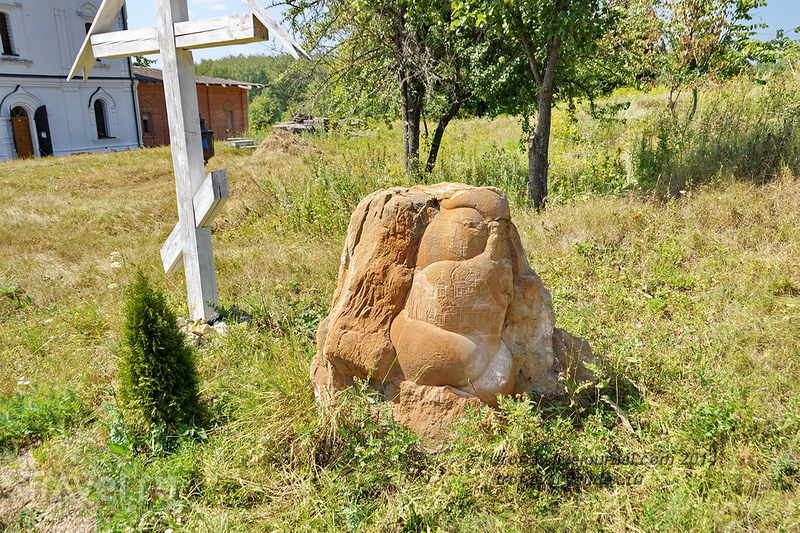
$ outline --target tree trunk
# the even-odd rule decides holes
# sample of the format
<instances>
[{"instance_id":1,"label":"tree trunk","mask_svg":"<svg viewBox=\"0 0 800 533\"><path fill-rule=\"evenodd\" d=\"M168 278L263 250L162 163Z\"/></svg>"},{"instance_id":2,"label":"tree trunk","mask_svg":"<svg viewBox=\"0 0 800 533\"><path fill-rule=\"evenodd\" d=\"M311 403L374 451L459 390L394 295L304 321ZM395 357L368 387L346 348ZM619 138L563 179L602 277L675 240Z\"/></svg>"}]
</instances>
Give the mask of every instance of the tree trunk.
<instances>
[{"instance_id":1,"label":"tree trunk","mask_svg":"<svg viewBox=\"0 0 800 533\"><path fill-rule=\"evenodd\" d=\"M691 107L690 112L687 119L687 125L692 121L695 114L697 110L698 104L698 88L693 86L692 91L692 103Z\"/></svg>"},{"instance_id":2,"label":"tree trunk","mask_svg":"<svg viewBox=\"0 0 800 533\"><path fill-rule=\"evenodd\" d=\"M455 117L464 101L466 101L467 95L454 101L446 112L439 119L432 141L425 168L425 173L430 174L436 163L444 132L450 121Z\"/></svg>"},{"instance_id":3,"label":"tree trunk","mask_svg":"<svg viewBox=\"0 0 800 533\"><path fill-rule=\"evenodd\" d=\"M558 62L561 40L558 36L551 38L549 43L545 69L538 95L536 120L533 134L529 138L528 146L529 166L529 180L528 184L529 198L534 207L539 211L544 209L548 190L548 167L549 143L551 127L554 77Z\"/></svg>"},{"instance_id":4,"label":"tree trunk","mask_svg":"<svg viewBox=\"0 0 800 533\"><path fill-rule=\"evenodd\" d=\"M424 94L424 86L418 81L409 76L403 76L401 80L401 105L404 142L404 151L406 171L413 173L419 172L420 125Z\"/></svg>"},{"instance_id":5,"label":"tree trunk","mask_svg":"<svg viewBox=\"0 0 800 533\"><path fill-rule=\"evenodd\" d=\"M545 203L548 190L549 146L552 112L552 91L541 90L538 99L538 108L534 132L530 136L528 141L529 179L528 185L529 193L529 198L534 207L539 211L545 208Z\"/></svg>"}]
</instances>

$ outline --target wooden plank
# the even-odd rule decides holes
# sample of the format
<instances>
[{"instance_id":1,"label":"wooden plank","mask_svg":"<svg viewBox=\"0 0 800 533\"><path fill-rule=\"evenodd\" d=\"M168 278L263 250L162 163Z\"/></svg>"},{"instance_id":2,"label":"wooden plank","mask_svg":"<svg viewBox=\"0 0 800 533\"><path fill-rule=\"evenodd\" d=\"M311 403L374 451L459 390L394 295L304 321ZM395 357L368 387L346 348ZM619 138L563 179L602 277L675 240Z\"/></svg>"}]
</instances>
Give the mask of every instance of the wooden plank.
<instances>
[{"instance_id":1,"label":"wooden plank","mask_svg":"<svg viewBox=\"0 0 800 533\"><path fill-rule=\"evenodd\" d=\"M271 17L263 6L256 0L242 0L245 5L251 10L268 29L283 45L292 56L296 59L302 57L306 59L311 59L310 57L294 39Z\"/></svg>"},{"instance_id":2,"label":"wooden plank","mask_svg":"<svg viewBox=\"0 0 800 533\"><path fill-rule=\"evenodd\" d=\"M219 17L194 21L179 22L174 25L175 37L175 46L180 49L190 50L225 45L244 44L268 39L268 30L253 13ZM159 52L158 32L155 27L106 33L95 35L91 38L93 56L108 58L155 54Z\"/></svg>"},{"instance_id":3,"label":"wooden plank","mask_svg":"<svg viewBox=\"0 0 800 533\"><path fill-rule=\"evenodd\" d=\"M95 58L93 54L91 42L91 37L96 34L109 32L112 28L114 23L122 8L125 0L103 0L92 24L83 42L80 50L67 77L68 80L72 79L79 71L83 70L83 77L86 81L95 63Z\"/></svg>"},{"instance_id":4,"label":"wooden plank","mask_svg":"<svg viewBox=\"0 0 800 533\"><path fill-rule=\"evenodd\" d=\"M210 228L196 228L193 204L193 196L202 184L204 176L198 105L194 74L194 66L191 51L175 49L175 24L189 20L186 0L156 0L157 23L166 101L170 104L167 108L177 195L180 230L189 312L192 318L207 318L213 315L214 308L218 304Z\"/></svg>"},{"instance_id":5,"label":"wooden plank","mask_svg":"<svg viewBox=\"0 0 800 533\"><path fill-rule=\"evenodd\" d=\"M176 47L182 49L196 49L226 45L243 44L267 40L269 36L267 28L251 13L246 14L226 16L187 22L176 24Z\"/></svg>"},{"instance_id":6,"label":"wooden plank","mask_svg":"<svg viewBox=\"0 0 800 533\"><path fill-rule=\"evenodd\" d=\"M165 273L175 273L183 267L183 248L180 237L181 235L181 223L176 224L160 250L162 263Z\"/></svg>"},{"instance_id":7,"label":"wooden plank","mask_svg":"<svg viewBox=\"0 0 800 533\"><path fill-rule=\"evenodd\" d=\"M196 222L198 227L209 227L213 221L221 210L229 196L227 177L227 171L223 169L212 171L206 179L194 199L194 205Z\"/></svg>"},{"instance_id":8,"label":"wooden plank","mask_svg":"<svg viewBox=\"0 0 800 533\"><path fill-rule=\"evenodd\" d=\"M155 54L159 52L159 45L157 31L155 27L104 33L91 36L92 51L94 56L108 58Z\"/></svg>"},{"instance_id":9,"label":"wooden plank","mask_svg":"<svg viewBox=\"0 0 800 533\"><path fill-rule=\"evenodd\" d=\"M229 195L227 177L227 173L225 169L213 171L209 174L193 199L194 207L194 216L197 227L209 227L224 205ZM173 229L160 251L163 266L166 273L177 272L183 265L182 244L180 240L180 222Z\"/></svg>"}]
</instances>

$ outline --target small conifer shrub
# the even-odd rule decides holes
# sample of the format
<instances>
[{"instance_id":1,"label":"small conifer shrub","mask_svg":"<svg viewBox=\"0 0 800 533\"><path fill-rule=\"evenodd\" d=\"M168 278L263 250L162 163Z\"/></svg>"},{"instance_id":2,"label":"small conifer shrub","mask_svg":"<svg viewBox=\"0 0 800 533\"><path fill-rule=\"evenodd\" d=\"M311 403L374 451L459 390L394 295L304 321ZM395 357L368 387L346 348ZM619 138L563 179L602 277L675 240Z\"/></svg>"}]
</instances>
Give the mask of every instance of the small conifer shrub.
<instances>
[{"instance_id":1,"label":"small conifer shrub","mask_svg":"<svg viewBox=\"0 0 800 533\"><path fill-rule=\"evenodd\" d=\"M202 423L203 411L198 392L198 379L193 350L186 344L185 338L178 325L175 313L169 309L164 294L151 287L146 276L140 271L131 285L127 288L124 308L125 320L122 333L122 358L119 371L120 398L123 414L131 428L140 435L147 434L173 435L184 426L197 426Z\"/></svg>"}]
</instances>

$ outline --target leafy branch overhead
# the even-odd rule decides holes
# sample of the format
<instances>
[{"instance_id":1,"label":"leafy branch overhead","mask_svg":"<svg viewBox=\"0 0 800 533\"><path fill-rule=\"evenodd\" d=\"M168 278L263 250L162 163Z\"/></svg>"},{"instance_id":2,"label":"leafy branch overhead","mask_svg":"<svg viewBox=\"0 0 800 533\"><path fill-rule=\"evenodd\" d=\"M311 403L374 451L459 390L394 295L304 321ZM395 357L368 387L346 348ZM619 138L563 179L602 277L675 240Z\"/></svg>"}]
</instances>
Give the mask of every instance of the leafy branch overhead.
<instances>
[{"instance_id":1,"label":"leafy branch overhead","mask_svg":"<svg viewBox=\"0 0 800 533\"><path fill-rule=\"evenodd\" d=\"M437 122L425 168L428 173L433 169L445 128L473 95L476 77L472 71L476 58L494 49L487 46L485 31L475 28L466 31L453 26L453 8L450 0L313 0L288 3L290 16L295 27L304 32L306 39L317 52L316 59L324 65L339 113L372 112L387 115L397 103L403 124L405 164L408 171L415 172L420 168L421 128L426 117Z\"/></svg>"}]
</instances>

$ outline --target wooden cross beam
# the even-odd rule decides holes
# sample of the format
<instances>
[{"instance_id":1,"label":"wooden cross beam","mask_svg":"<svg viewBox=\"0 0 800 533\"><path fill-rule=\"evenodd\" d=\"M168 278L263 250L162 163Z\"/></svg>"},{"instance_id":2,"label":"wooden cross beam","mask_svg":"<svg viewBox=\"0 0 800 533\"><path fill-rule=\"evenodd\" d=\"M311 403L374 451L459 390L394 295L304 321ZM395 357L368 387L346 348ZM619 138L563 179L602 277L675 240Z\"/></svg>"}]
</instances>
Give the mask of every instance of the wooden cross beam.
<instances>
[{"instance_id":1,"label":"wooden cross beam","mask_svg":"<svg viewBox=\"0 0 800 533\"><path fill-rule=\"evenodd\" d=\"M242 44L265 40L269 37L266 27L252 14L244 14L194 21L175 23L175 47L188 50L235 44ZM108 58L155 54L159 52L158 32L155 27L122 31L93 35L91 39L92 51L96 56Z\"/></svg>"},{"instance_id":2,"label":"wooden cross beam","mask_svg":"<svg viewBox=\"0 0 800 533\"><path fill-rule=\"evenodd\" d=\"M199 190L195 194L193 198L193 204L195 224L197 228L209 227L229 196L228 190L227 175L226 170L218 170L212 172L207 176ZM162 263L166 273L177 272L183 265L183 247L181 239L181 226L178 222L161 248Z\"/></svg>"},{"instance_id":3,"label":"wooden cross beam","mask_svg":"<svg viewBox=\"0 0 800 533\"><path fill-rule=\"evenodd\" d=\"M187 0L156 0L157 26L145 29L109 32L125 0L103 0L69 75L69 80L83 69L85 80L89 75L97 57L123 57L161 52L163 74L178 204L179 221L162 248L162 259L166 271L171 272L183 266L185 271L189 310L192 319L211 317L218 302L210 230L209 226L228 194L225 171L212 172L205 180L198 106L191 50L201 48L266 40L270 28L294 57L309 57L269 15L256 0L242 0L251 10L250 14L189 21Z\"/></svg>"},{"instance_id":4,"label":"wooden cross beam","mask_svg":"<svg viewBox=\"0 0 800 533\"><path fill-rule=\"evenodd\" d=\"M99 57L120 57L119 55L111 56L99 55L94 49L92 38L98 35L109 33L124 3L124 0L103 0L83 43L69 74L67 79L72 79L82 69L86 80L94 66L95 59ZM296 59L305 58L311 58L292 38L267 12L256 0L242 0L259 22L280 41L291 55ZM226 44L236 44L225 40L213 42L211 38L204 44L187 42L183 43L187 49L201 48ZM131 34L150 35L157 35L158 28L154 27L141 30L128 30ZM175 33L177 37L187 35L188 26L184 26L178 22L181 27ZM148 55L148 53L157 53L160 49L156 49L150 52L145 52L128 55ZM208 21L219 21L230 17L219 17ZM253 42L259 39L252 38L240 42ZM180 43L175 42L176 48L183 48ZM120 35L126 32L112 32ZM105 53L112 52L106 48ZM165 0L157 0L158 3Z\"/></svg>"}]
</instances>

